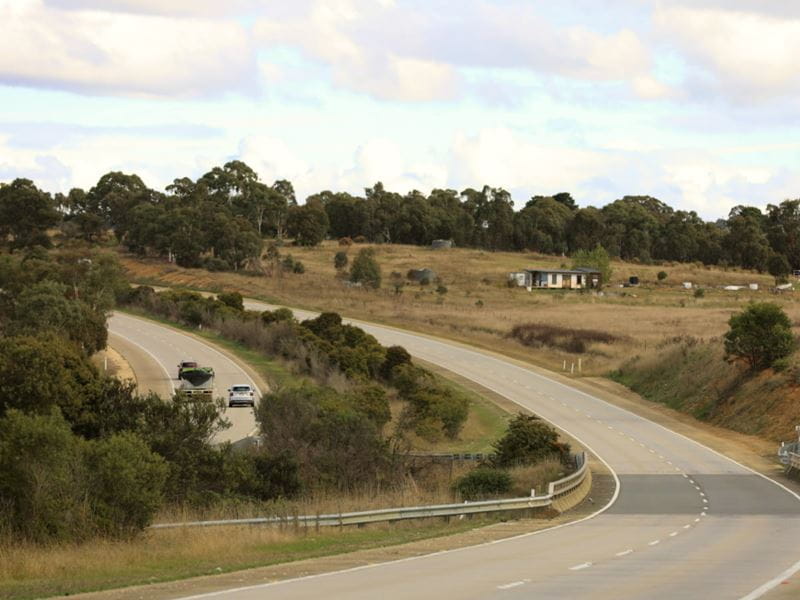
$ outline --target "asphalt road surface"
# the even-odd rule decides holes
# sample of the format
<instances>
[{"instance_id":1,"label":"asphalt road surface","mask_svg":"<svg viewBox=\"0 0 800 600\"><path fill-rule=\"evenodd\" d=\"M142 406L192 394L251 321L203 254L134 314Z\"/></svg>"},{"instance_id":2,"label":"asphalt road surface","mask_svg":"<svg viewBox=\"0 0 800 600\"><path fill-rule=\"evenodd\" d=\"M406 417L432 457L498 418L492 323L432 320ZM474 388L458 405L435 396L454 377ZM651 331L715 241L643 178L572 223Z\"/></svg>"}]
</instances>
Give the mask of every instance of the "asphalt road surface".
<instances>
[{"instance_id":1,"label":"asphalt road surface","mask_svg":"<svg viewBox=\"0 0 800 600\"><path fill-rule=\"evenodd\" d=\"M800 497L714 451L659 425L499 357L460 345L383 326L355 322L386 345L401 344L413 355L453 371L503 395L561 427L604 461L619 479L618 495L595 516L569 525L490 544L345 571L191 597L234 600L335 598L392 600L397 599L557 598L674 599L757 598L800 567ZM166 352L168 364L175 364L157 325L136 341L159 357ZM248 301L248 308L263 310L269 306ZM300 319L312 314L294 311ZM112 320L111 330L117 332L117 322Z\"/></svg>"},{"instance_id":2,"label":"asphalt road surface","mask_svg":"<svg viewBox=\"0 0 800 600\"><path fill-rule=\"evenodd\" d=\"M157 323L122 313L114 313L108 320L110 339L113 347L130 361L144 391L154 391L165 397L181 384L177 378L177 365L183 360L195 360L202 366L212 366L215 372L215 396L227 397L227 389L234 384L248 383L256 389L256 399L261 395L254 381L237 363L206 343L174 329L162 326ZM216 441L237 443L255 433L256 425L253 409L246 407L226 408L225 416L231 423L231 427L217 435Z\"/></svg>"}]
</instances>

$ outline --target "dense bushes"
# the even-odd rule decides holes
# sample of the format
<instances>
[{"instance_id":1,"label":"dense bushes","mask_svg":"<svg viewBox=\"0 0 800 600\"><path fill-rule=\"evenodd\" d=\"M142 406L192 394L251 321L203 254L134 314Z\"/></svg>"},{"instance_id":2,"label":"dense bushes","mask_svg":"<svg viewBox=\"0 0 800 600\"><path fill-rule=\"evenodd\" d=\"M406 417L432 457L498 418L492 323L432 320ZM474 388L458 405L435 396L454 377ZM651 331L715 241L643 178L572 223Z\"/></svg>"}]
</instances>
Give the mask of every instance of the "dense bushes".
<instances>
[{"instance_id":1,"label":"dense bushes","mask_svg":"<svg viewBox=\"0 0 800 600\"><path fill-rule=\"evenodd\" d=\"M536 347L545 346L562 350L573 353L585 353L591 343L601 343L610 344L620 340L620 337L604 331L563 327L541 323L528 323L514 326L508 336L527 346Z\"/></svg>"},{"instance_id":2,"label":"dense bushes","mask_svg":"<svg viewBox=\"0 0 800 600\"><path fill-rule=\"evenodd\" d=\"M501 467L510 467L535 463L554 456L563 462L567 461L570 455L570 448L568 444L559 441L557 431L551 426L536 416L519 413L509 423L508 428L503 437L494 444L495 454L491 461L494 466Z\"/></svg>"},{"instance_id":3,"label":"dense bushes","mask_svg":"<svg viewBox=\"0 0 800 600\"><path fill-rule=\"evenodd\" d=\"M454 488L464 500L473 500L499 496L509 492L513 483L511 475L505 470L488 467L481 467L471 471L458 479L455 484Z\"/></svg>"},{"instance_id":4,"label":"dense bushes","mask_svg":"<svg viewBox=\"0 0 800 600\"><path fill-rule=\"evenodd\" d=\"M257 407L256 415L261 427L266 451L277 455L284 453L295 458L303 486L309 489L321 488L352 489L366 482L383 481L392 477L391 458L388 444L381 435L372 410L364 404L357 394L339 393L330 388L306 384L276 391L266 394Z\"/></svg>"},{"instance_id":5,"label":"dense bushes","mask_svg":"<svg viewBox=\"0 0 800 600\"><path fill-rule=\"evenodd\" d=\"M57 412L47 415L28 415L12 409L0 421L0 506L5 528L30 541L81 540L97 533L123 538L139 531L148 524L161 504L166 468L163 459L151 451L142 439L132 434L120 435L92 442L85 441L71 432L68 424Z\"/></svg>"},{"instance_id":6,"label":"dense bushes","mask_svg":"<svg viewBox=\"0 0 800 600\"><path fill-rule=\"evenodd\" d=\"M394 388L401 399L408 403L401 420L403 427L414 430L426 439L434 439L442 435L456 438L468 415L468 400L425 370L413 365L409 353L400 346L385 348L372 336L355 326L344 323L337 313L322 313L317 317L299 323L286 308L258 313L240 310L240 297L205 298L194 292L167 291L156 294L151 288L141 287L131 290L127 297L128 303L146 310L193 326L202 325L216 330L222 335L275 358L286 360L300 373L309 375L320 384L338 383L343 377L379 429L389 420L388 400L377 391L381 385Z\"/></svg>"}]
</instances>

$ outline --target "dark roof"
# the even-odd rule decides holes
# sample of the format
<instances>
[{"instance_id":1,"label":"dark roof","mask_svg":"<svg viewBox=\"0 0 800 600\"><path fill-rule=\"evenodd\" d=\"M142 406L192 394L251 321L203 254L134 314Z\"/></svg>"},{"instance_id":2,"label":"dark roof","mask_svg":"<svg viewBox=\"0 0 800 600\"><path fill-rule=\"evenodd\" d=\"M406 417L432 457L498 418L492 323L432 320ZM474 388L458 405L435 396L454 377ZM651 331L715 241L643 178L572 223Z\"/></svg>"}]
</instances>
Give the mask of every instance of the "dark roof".
<instances>
[{"instance_id":1,"label":"dark roof","mask_svg":"<svg viewBox=\"0 0 800 600\"><path fill-rule=\"evenodd\" d=\"M526 271L531 273L538 272L554 273L567 274L599 274L602 272L597 269L585 267L579 267L573 270L563 269L539 268L523 269Z\"/></svg>"}]
</instances>

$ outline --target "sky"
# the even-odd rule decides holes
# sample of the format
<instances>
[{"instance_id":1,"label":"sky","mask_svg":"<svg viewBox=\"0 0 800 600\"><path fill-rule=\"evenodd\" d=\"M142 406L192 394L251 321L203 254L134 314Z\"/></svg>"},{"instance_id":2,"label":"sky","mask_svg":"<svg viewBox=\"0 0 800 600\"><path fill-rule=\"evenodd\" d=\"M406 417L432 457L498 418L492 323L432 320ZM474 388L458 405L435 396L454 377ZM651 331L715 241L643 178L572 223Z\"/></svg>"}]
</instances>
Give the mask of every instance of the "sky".
<instances>
[{"instance_id":1,"label":"sky","mask_svg":"<svg viewBox=\"0 0 800 600\"><path fill-rule=\"evenodd\" d=\"M764 206L800 196L800 2L773 0L271 0L0 0L0 182L26 176L50 192L89 187L112 169L139 174L149 186L162 189L178 177L196 177L234 158L247 162L267 184L279 178L292 180L299 199L325 189L357 193L379 181L395 192L489 186L509 189L519 209L531 196L570 191L580 206L601 206L625 195L647 194L708 219L724 218L735 204Z\"/></svg>"}]
</instances>

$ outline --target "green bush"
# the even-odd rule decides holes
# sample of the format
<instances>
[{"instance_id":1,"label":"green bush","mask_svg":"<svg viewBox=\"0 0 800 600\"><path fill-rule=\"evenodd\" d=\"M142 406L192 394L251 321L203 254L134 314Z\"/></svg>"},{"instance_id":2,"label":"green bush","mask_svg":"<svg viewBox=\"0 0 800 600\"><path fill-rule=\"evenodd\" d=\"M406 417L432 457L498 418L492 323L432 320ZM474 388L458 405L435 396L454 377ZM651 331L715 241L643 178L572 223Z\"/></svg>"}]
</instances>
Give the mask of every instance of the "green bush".
<instances>
[{"instance_id":1,"label":"green bush","mask_svg":"<svg viewBox=\"0 0 800 600\"><path fill-rule=\"evenodd\" d=\"M337 271L339 271L345 268L349 262L347 253L344 251L338 251L334 257L334 266Z\"/></svg>"},{"instance_id":2,"label":"green bush","mask_svg":"<svg viewBox=\"0 0 800 600\"><path fill-rule=\"evenodd\" d=\"M162 457L152 452L141 438L131 433L123 433L90 443L86 449L86 466L89 485L89 496L94 520L99 532L114 537L125 537L138 533L150 524L154 515L162 503L164 487L168 468Z\"/></svg>"},{"instance_id":3,"label":"green bush","mask_svg":"<svg viewBox=\"0 0 800 600\"><path fill-rule=\"evenodd\" d=\"M475 500L499 496L509 492L513 483L511 475L506 471L499 469L487 467L480 467L462 476L456 481L453 487L464 500Z\"/></svg>"},{"instance_id":4,"label":"green bush","mask_svg":"<svg viewBox=\"0 0 800 600\"><path fill-rule=\"evenodd\" d=\"M83 442L71 432L69 426L57 412L46 415L27 415L11 409L0 421L0 520L4 526L23 539L39 543L51 541L77 541L88 537L93 533L86 498L85 474L82 453Z\"/></svg>"},{"instance_id":5,"label":"green bush","mask_svg":"<svg viewBox=\"0 0 800 600\"><path fill-rule=\"evenodd\" d=\"M225 293L221 293L217 295L217 299L225 305L229 307L238 311L243 311L244 309L243 297L241 293L237 292L229 292Z\"/></svg>"},{"instance_id":6,"label":"green bush","mask_svg":"<svg viewBox=\"0 0 800 600\"><path fill-rule=\"evenodd\" d=\"M209 257L203 260L203 267L207 270L213 272L231 271L231 266L229 262L221 258L217 257Z\"/></svg>"},{"instance_id":7,"label":"green bush","mask_svg":"<svg viewBox=\"0 0 800 600\"><path fill-rule=\"evenodd\" d=\"M694 298L703 298L705 295L705 290L702 288L696 288L693 294Z\"/></svg>"},{"instance_id":8,"label":"green bush","mask_svg":"<svg viewBox=\"0 0 800 600\"><path fill-rule=\"evenodd\" d=\"M754 370L767 368L776 361L791 354L795 346L795 339L792 333L790 319L778 305L773 303L754 303L742 312L731 316L729 320L729 330L725 335L725 346L726 358L742 358Z\"/></svg>"},{"instance_id":9,"label":"green bush","mask_svg":"<svg viewBox=\"0 0 800 600\"><path fill-rule=\"evenodd\" d=\"M662 270L657 273L657 278L659 282L665 280L668 276L667 272L666 272Z\"/></svg>"},{"instance_id":10,"label":"green bush","mask_svg":"<svg viewBox=\"0 0 800 600\"><path fill-rule=\"evenodd\" d=\"M350 281L360 283L364 286L376 289L380 287L381 283L381 274L379 265L374 257L374 252L370 247L361 249L352 263L350 274Z\"/></svg>"},{"instance_id":11,"label":"green bush","mask_svg":"<svg viewBox=\"0 0 800 600\"><path fill-rule=\"evenodd\" d=\"M554 428L536 416L519 413L510 421L506 432L503 437L494 444L495 454L492 460L493 465L499 467L509 467L535 463L550 457L555 456L564 462L568 459L570 450L569 445L558 441L558 433Z\"/></svg>"},{"instance_id":12,"label":"green bush","mask_svg":"<svg viewBox=\"0 0 800 600\"><path fill-rule=\"evenodd\" d=\"M296 274L301 274L305 273L305 268L303 263L302 262L298 260L299 261L295 261L294 266L293 264L292 272Z\"/></svg>"}]
</instances>

